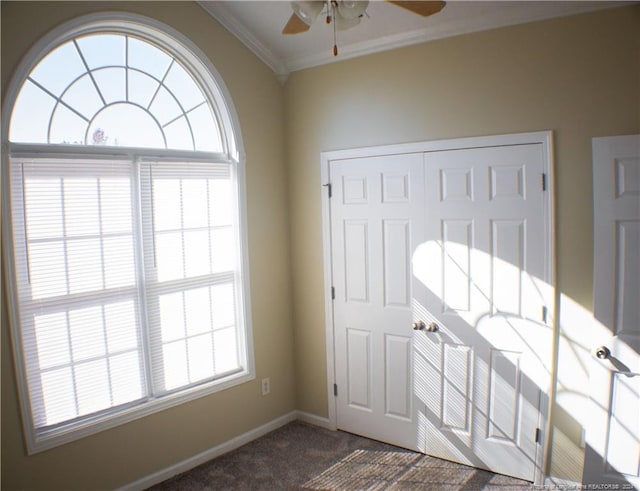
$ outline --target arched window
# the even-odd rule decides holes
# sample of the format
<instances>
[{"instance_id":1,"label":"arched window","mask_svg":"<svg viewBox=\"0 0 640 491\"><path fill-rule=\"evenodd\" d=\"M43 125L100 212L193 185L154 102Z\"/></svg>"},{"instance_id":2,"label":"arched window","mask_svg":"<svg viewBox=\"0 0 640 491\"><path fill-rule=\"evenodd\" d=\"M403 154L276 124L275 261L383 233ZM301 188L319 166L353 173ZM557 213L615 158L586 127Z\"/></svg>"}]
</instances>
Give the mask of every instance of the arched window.
<instances>
[{"instance_id":1,"label":"arched window","mask_svg":"<svg viewBox=\"0 0 640 491\"><path fill-rule=\"evenodd\" d=\"M214 106L180 60L147 41L128 34L95 33L76 37L64 43L47 54L30 73L21 88L12 117L10 136L11 142L122 146L222 152L223 148Z\"/></svg>"},{"instance_id":2,"label":"arched window","mask_svg":"<svg viewBox=\"0 0 640 491\"><path fill-rule=\"evenodd\" d=\"M238 134L231 103L213 67L192 44L166 26L159 29L150 21L132 16L92 16L57 30L33 50L9 94L15 93L9 127L2 130L9 148L8 164L2 166L9 200L6 219L12 225L5 244L13 259L8 269L14 280L10 289L14 346L30 452L39 451L170 406L254 378L253 369L243 204L244 175L236 144Z\"/></svg>"}]
</instances>

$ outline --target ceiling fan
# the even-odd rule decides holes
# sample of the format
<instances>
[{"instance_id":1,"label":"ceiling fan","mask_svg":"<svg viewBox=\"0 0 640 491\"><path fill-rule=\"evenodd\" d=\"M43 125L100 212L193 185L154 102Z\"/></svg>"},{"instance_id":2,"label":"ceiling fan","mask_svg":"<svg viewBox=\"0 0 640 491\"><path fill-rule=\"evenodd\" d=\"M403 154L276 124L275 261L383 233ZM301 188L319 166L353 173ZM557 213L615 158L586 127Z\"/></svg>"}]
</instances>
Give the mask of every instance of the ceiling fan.
<instances>
[{"instance_id":1,"label":"ceiling fan","mask_svg":"<svg viewBox=\"0 0 640 491\"><path fill-rule=\"evenodd\" d=\"M334 57L338 54L337 46L335 42L336 30L343 30L351 28L360 23L361 18L366 15L369 0L302 0L291 2L292 14L282 32L287 35L307 32L320 13L325 10L325 20L327 24L333 23L334 35ZM403 8L413 13L426 17L437 13L443 9L446 3L445 1L423 1L417 0L399 1L385 0L389 3Z\"/></svg>"}]
</instances>

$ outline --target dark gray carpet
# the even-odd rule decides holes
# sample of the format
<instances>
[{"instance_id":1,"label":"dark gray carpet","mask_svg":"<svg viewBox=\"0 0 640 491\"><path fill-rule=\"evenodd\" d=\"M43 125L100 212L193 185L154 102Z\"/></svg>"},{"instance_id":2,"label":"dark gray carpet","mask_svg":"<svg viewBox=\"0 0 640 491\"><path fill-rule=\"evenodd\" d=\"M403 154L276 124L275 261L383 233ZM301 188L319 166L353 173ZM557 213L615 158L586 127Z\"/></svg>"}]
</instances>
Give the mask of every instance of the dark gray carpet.
<instances>
[{"instance_id":1,"label":"dark gray carpet","mask_svg":"<svg viewBox=\"0 0 640 491\"><path fill-rule=\"evenodd\" d=\"M430 457L340 431L330 431L300 422L293 422L244 446L151 488L155 491L165 491L236 490L240 491L313 490L349 491L364 490L415 490L469 491L473 490L500 491L529 489L530 483Z\"/></svg>"}]
</instances>

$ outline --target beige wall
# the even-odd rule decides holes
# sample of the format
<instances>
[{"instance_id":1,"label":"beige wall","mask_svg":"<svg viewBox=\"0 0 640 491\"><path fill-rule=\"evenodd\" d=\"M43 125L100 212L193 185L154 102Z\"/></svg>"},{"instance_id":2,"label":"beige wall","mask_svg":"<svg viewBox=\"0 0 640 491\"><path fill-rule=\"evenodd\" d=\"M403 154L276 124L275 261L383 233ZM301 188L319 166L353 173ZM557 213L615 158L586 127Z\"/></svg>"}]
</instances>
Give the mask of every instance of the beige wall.
<instances>
[{"instance_id":1,"label":"beige wall","mask_svg":"<svg viewBox=\"0 0 640 491\"><path fill-rule=\"evenodd\" d=\"M587 396L588 378L579 360L585 357L588 333L580 320L589 317L592 304L592 216L591 137L640 132L640 6L592 14L518 26L442 40L294 73L286 84L286 131L288 156L293 263L295 345L298 409L327 416L327 403L322 258L320 152L355 147L461 137L545 130L554 130L556 149L558 285L563 301L558 404L554 413L555 426L551 470L556 476L580 481L583 455L580 447L581 411Z\"/></svg>"},{"instance_id":2,"label":"beige wall","mask_svg":"<svg viewBox=\"0 0 640 491\"><path fill-rule=\"evenodd\" d=\"M95 11L128 11L155 18L189 37L210 59L221 75L231 95L238 114L247 156L249 247L257 380L30 457L25 454L10 352L6 317L2 321L2 489L106 489L118 487L160 470L241 434L295 409L295 397L290 300L290 282L286 177L284 162L283 89L269 69L195 3L142 2L14 3L2 1L2 84L3 90L22 56L33 43L54 27L79 15ZM260 395L259 379L267 376L271 377L272 393L265 398Z\"/></svg>"},{"instance_id":3,"label":"beige wall","mask_svg":"<svg viewBox=\"0 0 640 491\"><path fill-rule=\"evenodd\" d=\"M78 15L99 10L125 10L150 16L182 32L202 49L222 75L238 112L247 155L249 240L257 376L272 378L272 396L261 398L257 380L31 457L25 457L5 316L2 320L2 488L7 489L66 489L113 488L169 466L296 408L326 417L327 407L319 152L370 145L553 129L556 145L558 284L563 297L558 402L554 410L555 429L551 466L552 475L580 480L582 462L580 409L587 393L586 372L576 369L587 354L583 320L589 318L592 300L591 137L640 132L640 6L508 28L429 43L294 73L283 89L269 70L194 3L13 3L2 1L2 85L3 89L25 51L51 28Z\"/></svg>"}]
</instances>

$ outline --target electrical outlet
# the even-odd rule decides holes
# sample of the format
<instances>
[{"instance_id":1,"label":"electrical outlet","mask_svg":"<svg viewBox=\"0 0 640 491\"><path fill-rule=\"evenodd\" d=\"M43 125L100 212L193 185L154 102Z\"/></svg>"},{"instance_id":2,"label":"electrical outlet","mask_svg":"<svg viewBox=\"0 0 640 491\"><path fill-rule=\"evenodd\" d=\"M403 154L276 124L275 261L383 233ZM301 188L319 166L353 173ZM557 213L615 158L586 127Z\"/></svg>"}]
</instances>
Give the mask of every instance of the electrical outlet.
<instances>
[{"instance_id":1,"label":"electrical outlet","mask_svg":"<svg viewBox=\"0 0 640 491\"><path fill-rule=\"evenodd\" d=\"M263 378L261 382L261 391L263 396L270 394L270 378Z\"/></svg>"}]
</instances>

